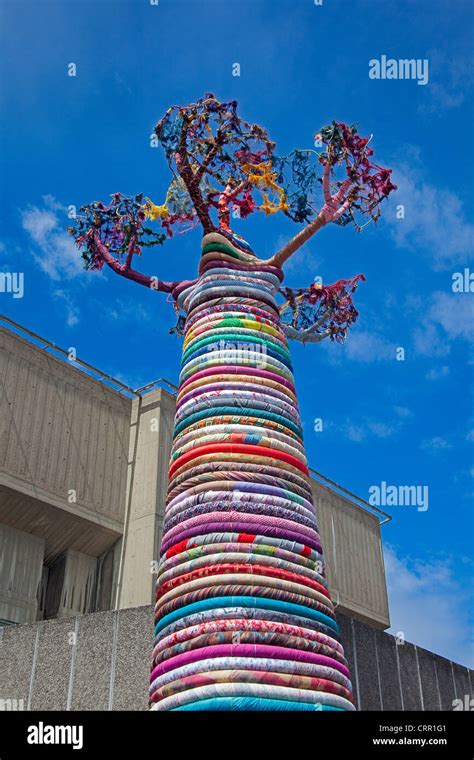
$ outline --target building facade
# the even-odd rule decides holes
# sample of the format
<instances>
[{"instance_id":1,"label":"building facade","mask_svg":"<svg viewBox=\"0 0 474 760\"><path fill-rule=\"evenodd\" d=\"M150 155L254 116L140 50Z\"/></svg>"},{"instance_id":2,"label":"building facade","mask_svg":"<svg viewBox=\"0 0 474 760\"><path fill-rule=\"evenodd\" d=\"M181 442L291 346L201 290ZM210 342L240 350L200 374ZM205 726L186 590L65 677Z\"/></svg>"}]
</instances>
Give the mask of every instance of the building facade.
<instances>
[{"instance_id":1,"label":"building facade","mask_svg":"<svg viewBox=\"0 0 474 760\"><path fill-rule=\"evenodd\" d=\"M0 324L0 617L4 624L24 623L148 605L153 601L154 571L159 554L175 404L172 384L160 380L137 392L5 318ZM331 592L337 611L383 630L390 625L380 526L388 517L315 472L312 481Z\"/></svg>"}]
</instances>

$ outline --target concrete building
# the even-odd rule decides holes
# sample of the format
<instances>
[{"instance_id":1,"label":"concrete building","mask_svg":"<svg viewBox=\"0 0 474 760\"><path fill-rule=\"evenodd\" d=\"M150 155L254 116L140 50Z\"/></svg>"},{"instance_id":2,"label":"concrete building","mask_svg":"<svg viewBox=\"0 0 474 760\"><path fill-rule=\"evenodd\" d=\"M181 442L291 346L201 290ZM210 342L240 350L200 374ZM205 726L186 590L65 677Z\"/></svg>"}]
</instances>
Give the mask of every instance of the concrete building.
<instances>
[{"instance_id":1,"label":"concrete building","mask_svg":"<svg viewBox=\"0 0 474 760\"><path fill-rule=\"evenodd\" d=\"M175 405L174 385L161 379L136 391L75 358L60 348L4 318L0 325L0 619L6 623L20 623L151 604L153 599L154 565L159 553ZM312 483L326 558L331 591L338 610L381 629L390 626L380 528L389 517L315 472Z\"/></svg>"},{"instance_id":2,"label":"concrete building","mask_svg":"<svg viewBox=\"0 0 474 760\"><path fill-rule=\"evenodd\" d=\"M175 404L174 385L161 379L135 391L6 318L0 318L0 709L73 710L138 710L147 708L148 665L152 649L153 562L158 559ZM390 624L380 527L391 518L314 471L312 482L327 565L327 573L353 681L357 706L363 710L452 710L470 704L474 674L469 669L383 632Z\"/></svg>"}]
</instances>

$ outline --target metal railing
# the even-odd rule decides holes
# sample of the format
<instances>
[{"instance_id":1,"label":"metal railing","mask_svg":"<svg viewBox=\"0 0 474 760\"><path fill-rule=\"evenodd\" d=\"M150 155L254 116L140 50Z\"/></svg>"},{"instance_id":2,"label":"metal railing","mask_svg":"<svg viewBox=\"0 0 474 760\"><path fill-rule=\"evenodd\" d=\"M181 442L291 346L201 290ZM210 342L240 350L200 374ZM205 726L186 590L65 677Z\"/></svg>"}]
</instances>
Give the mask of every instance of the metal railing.
<instances>
[{"instance_id":1,"label":"metal railing","mask_svg":"<svg viewBox=\"0 0 474 760\"><path fill-rule=\"evenodd\" d=\"M358 507L364 511L369 511L374 512L383 517L380 521L380 526L392 520L392 516L358 496L339 484L310 467L309 470L316 480L327 487L334 492L347 498L357 507Z\"/></svg>"},{"instance_id":2,"label":"metal railing","mask_svg":"<svg viewBox=\"0 0 474 760\"><path fill-rule=\"evenodd\" d=\"M134 389L111 375L104 372L88 362L78 358L70 359L70 353L53 342L41 336L16 322L5 315L0 314L0 326L7 325L9 330L17 334L21 337L27 336L28 340L45 352L51 352L53 356L65 360L71 365L83 371L89 376L105 384L113 390L123 393L129 397L136 397L141 396L144 392L159 386L166 385L175 393L178 389L174 384L164 378L159 378L138 389Z\"/></svg>"}]
</instances>

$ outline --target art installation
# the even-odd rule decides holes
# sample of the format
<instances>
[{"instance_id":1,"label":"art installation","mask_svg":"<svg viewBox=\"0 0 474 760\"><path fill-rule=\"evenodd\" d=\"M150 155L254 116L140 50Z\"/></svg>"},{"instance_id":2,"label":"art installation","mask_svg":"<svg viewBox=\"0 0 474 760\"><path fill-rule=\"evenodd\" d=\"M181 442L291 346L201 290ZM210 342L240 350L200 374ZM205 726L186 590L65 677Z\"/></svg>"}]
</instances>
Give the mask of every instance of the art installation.
<instances>
[{"instance_id":1,"label":"art installation","mask_svg":"<svg viewBox=\"0 0 474 760\"><path fill-rule=\"evenodd\" d=\"M380 216L380 203L395 188L390 179L391 170L374 165L368 139L360 137L356 127L334 122L315 135L314 148L279 157L265 130L238 117L235 101L222 103L208 93L203 99L185 107L170 107L154 131L164 150L174 178L161 206L141 194L131 198L116 193L108 205L95 202L82 208L72 232L88 269L100 270L105 264L122 276L169 295L179 318L173 331L184 338L155 605L155 640L151 671L150 704L153 710L354 710L352 687L327 582L304 446L288 340L342 342L358 315L351 298L363 275L322 287L315 284L296 290L283 287L283 265L313 234L330 222L359 228ZM169 283L137 271L131 264L148 247L159 245L177 232L186 232L201 223L204 235L197 278ZM260 259L230 225L258 210L268 216L280 211L304 228L270 259Z\"/></svg>"}]
</instances>

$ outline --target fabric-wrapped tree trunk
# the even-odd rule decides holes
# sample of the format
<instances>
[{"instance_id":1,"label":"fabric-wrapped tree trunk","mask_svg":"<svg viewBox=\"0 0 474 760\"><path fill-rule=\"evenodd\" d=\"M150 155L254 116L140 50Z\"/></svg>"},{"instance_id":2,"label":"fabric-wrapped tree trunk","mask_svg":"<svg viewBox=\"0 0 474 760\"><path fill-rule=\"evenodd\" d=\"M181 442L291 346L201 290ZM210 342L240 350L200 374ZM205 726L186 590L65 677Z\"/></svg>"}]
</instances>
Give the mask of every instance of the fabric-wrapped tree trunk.
<instances>
[{"instance_id":1,"label":"fabric-wrapped tree trunk","mask_svg":"<svg viewBox=\"0 0 474 760\"><path fill-rule=\"evenodd\" d=\"M142 193L128 197L115 192L107 205L98 200L83 206L70 230L80 250L86 269L100 271L105 265L122 277L167 295L175 304L179 322L171 331L185 336L156 593L155 632L150 693L151 709L162 710L294 710L354 710L351 684L326 579L303 441L287 338L315 344L326 338L341 344L359 315L351 298L364 274L327 285L312 283L307 288L282 288L283 266L311 237L330 224L363 228L380 217L380 205L395 189L390 170L373 162L372 137L361 137L355 124L332 121L314 136L319 149L297 149L280 156L266 129L239 117L236 100L222 102L209 92L194 103L170 106L153 131L163 149L173 176L163 203L156 204ZM200 224L204 235L199 275L195 280L165 281L135 268L145 250L161 245L177 232L188 232ZM259 259L231 227L232 219L244 220L258 210L266 215L280 213L303 227L267 260Z\"/></svg>"},{"instance_id":2,"label":"fabric-wrapped tree trunk","mask_svg":"<svg viewBox=\"0 0 474 760\"><path fill-rule=\"evenodd\" d=\"M240 240L238 248L218 232L204 236L198 281L174 294L186 315L185 332L158 578L156 585L155 633L150 692L152 710L354 710L350 677L328 589L307 464L289 351L275 296L283 279L283 270L264 264Z\"/></svg>"}]
</instances>

